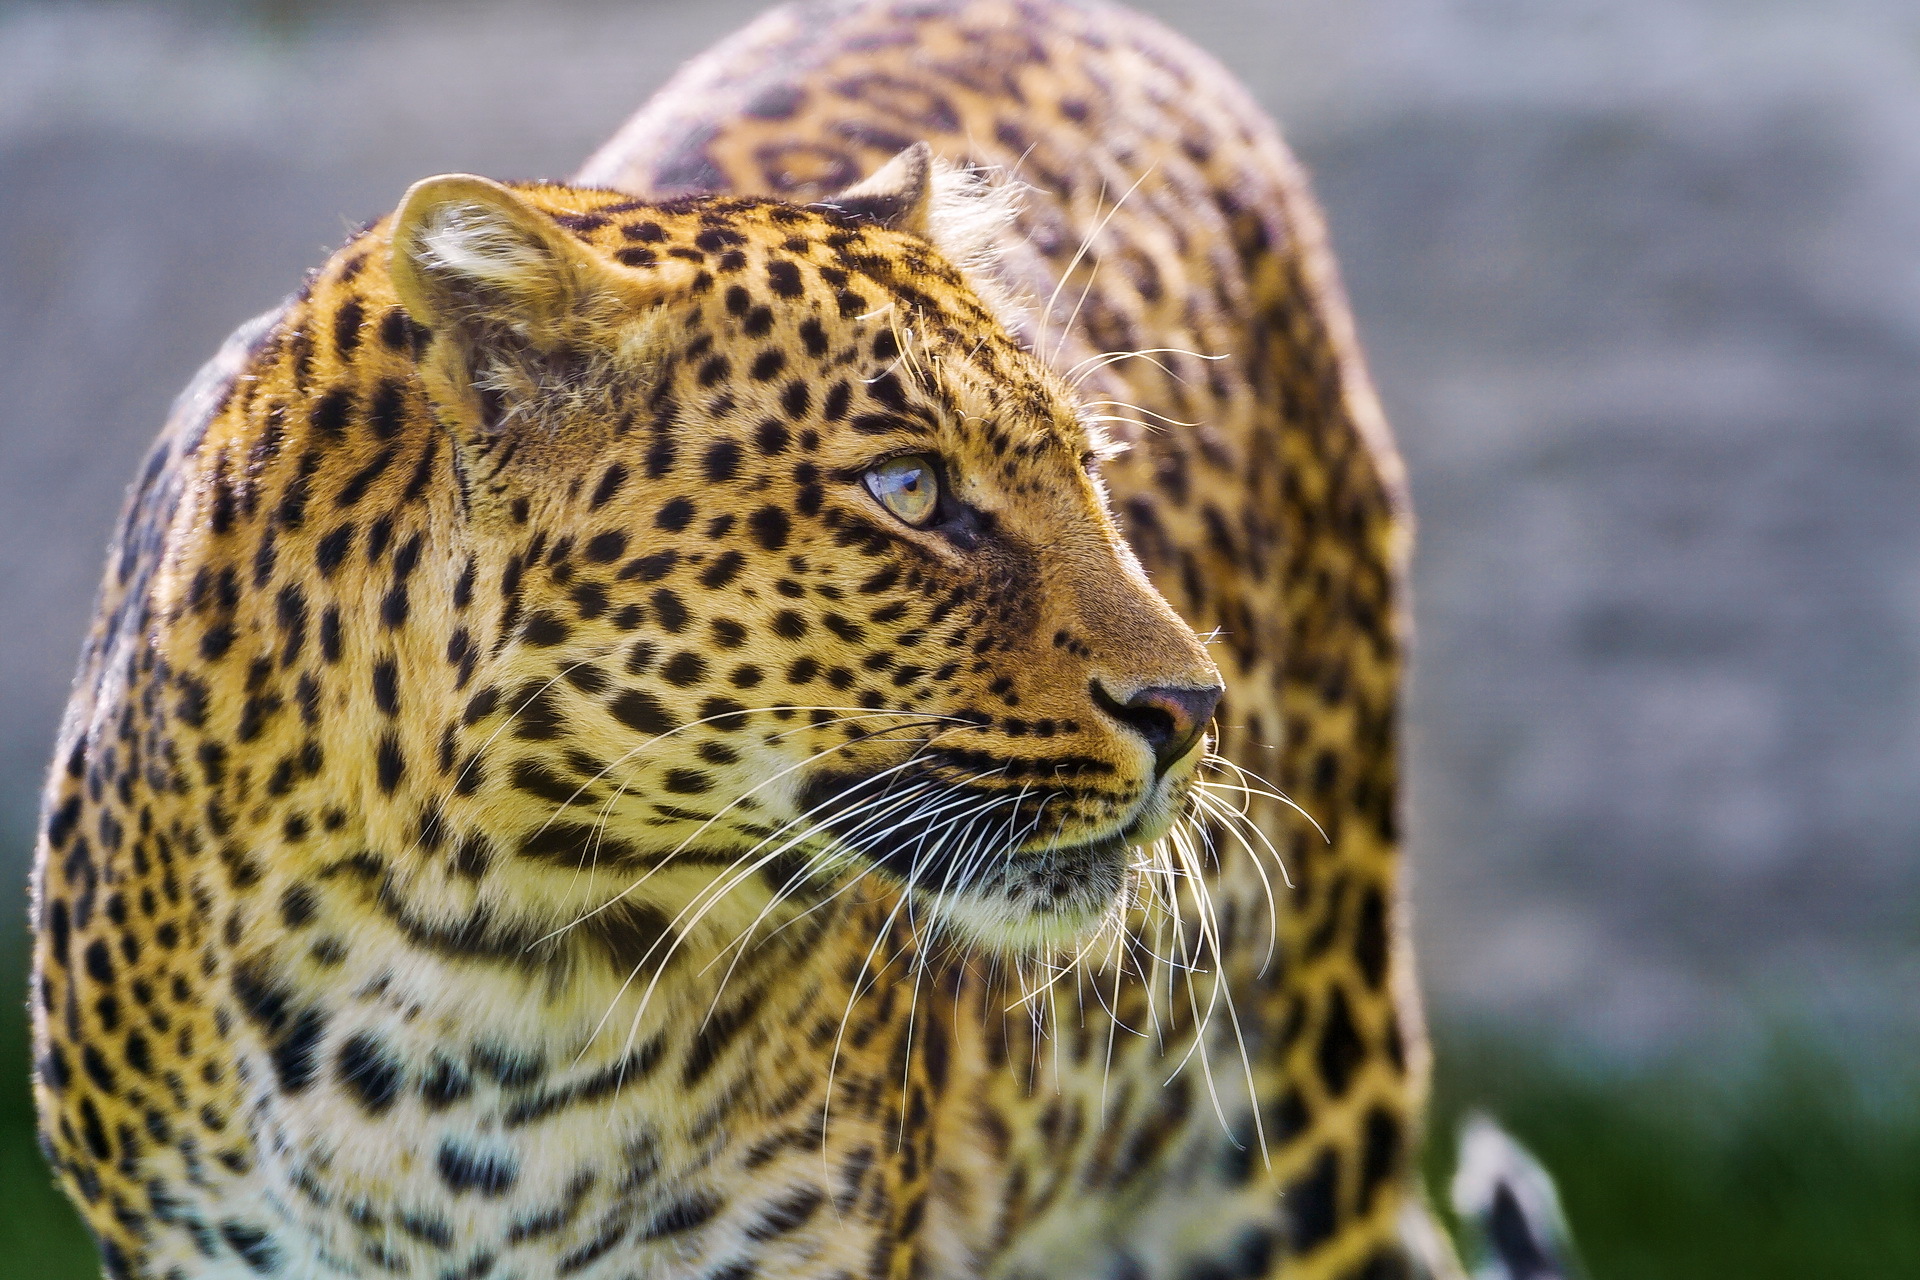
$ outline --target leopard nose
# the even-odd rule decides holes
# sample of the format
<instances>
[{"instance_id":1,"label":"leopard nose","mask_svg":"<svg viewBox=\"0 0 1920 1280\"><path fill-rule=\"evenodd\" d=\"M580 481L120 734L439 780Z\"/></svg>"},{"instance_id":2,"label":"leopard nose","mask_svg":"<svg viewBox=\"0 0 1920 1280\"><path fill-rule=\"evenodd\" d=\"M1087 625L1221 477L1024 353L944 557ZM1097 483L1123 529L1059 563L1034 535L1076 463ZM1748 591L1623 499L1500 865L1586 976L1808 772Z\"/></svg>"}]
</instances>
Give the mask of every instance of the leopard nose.
<instances>
[{"instance_id":1,"label":"leopard nose","mask_svg":"<svg viewBox=\"0 0 1920 1280\"><path fill-rule=\"evenodd\" d=\"M1127 695L1124 700L1114 697L1096 679L1091 689L1095 705L1142 737L1154 753L1157 773L1162 774L1187 754L1209 723L1225 691L1219 684L1202 687L1147 686Z\"/></svg>"}]
</instances>

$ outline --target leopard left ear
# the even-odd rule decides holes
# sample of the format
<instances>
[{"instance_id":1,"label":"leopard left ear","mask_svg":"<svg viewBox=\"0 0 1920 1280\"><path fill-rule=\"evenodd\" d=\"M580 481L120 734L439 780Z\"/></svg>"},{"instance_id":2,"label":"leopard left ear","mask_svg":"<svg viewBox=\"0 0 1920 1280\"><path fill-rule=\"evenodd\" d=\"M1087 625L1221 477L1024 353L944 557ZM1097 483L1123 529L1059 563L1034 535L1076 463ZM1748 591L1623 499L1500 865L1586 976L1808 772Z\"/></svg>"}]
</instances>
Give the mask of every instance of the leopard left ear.
<instances>
[{"instance_id":1,"label":"leopard left ear","mask_svg":"<svg viewBox=\"0 0 1920 1280\"><path fill-rule=\"evenodd\" d=\"M922 141L909 146L863 180L820 203L880 227L929 237L931 228L930 214L933 201L933 153L928 143Z\"/></svg>"}]
</instances>

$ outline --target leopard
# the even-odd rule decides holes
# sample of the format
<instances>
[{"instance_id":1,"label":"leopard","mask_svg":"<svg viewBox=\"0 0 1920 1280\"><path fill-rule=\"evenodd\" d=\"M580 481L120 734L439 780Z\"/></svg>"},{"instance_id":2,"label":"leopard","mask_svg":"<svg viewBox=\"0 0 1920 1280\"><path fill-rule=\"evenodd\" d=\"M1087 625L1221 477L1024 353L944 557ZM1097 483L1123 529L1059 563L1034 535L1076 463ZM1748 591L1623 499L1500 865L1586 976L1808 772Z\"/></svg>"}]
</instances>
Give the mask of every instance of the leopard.
<instances>
[{"instance_id":1,"label":"leopard","mask_svg":"<svg viewBox=\"0 0 1920 1280\"><path fill-rule=\"evenodd\" d=\"M1430 1067L1400 877L1400 715L1411 519L1404 472L1365 366L1318 206L1275 126L1217 62L1156 22L1100 0L800 0L689 62L567 183L431 177L344 245L279 308L239 329L180 396L128 495L46 786L32 885L34 1088L44 1150L116 1280L413 1276L440 1280L1391 1279L1461 1275L1416 1174Z\"/></svg>"}]
</instances>

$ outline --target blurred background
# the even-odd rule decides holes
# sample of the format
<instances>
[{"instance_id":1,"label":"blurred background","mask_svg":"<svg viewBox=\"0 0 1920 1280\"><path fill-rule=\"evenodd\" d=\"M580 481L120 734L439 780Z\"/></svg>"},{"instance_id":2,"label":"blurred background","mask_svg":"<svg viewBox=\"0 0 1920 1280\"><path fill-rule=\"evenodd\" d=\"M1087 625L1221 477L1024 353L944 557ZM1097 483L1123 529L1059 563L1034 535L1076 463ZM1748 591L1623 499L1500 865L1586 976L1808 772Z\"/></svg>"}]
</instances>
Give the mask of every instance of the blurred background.
<instances>
[{"instance_id":1,"label":"blurred background","mask_svg":"<svg viewBox=\"0 0 1920 1280\"><path fill-rule=\"evenodd\" d=\"M1492 1107L1553 1167L1597 1278L1920 1276L1920 578L1920 5L1893 0L1157 0L1146 5L1224 60L1275 114L1316 178L1374 370L1409 463L1421 520L1412 714L1411 865L1422 959L1440 1054L1436 1172L1463 1106ZM0 991L23 990L24 891L37 791L121 490L172 396L233 326L277 302L359 222L388 210L414 178L459 169L506 178L564 177L681 61L759 10L758 0L514 2L0 3L0 763ZM78 1280L95 1265L31 1145L23 1019L0 1017L0 1278Z\"/></svg>"}]
</instances>

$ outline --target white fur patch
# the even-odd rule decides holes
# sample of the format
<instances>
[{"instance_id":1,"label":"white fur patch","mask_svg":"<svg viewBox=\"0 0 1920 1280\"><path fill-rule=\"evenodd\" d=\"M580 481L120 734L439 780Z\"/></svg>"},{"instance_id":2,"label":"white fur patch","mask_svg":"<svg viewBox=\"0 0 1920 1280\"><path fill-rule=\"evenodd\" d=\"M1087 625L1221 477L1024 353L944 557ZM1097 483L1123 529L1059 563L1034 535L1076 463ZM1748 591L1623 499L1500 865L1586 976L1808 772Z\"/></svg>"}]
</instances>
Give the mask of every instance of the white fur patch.
<instances>
[{"instance_id":1,"label":"white fur patch","mask_svg":"<svg viewBox=\"0 0 1920 1280\"><path fill-rule=\"evenodd\" d=\"M928 218L929 240L959 268L971 287L1010 330L1022 309L1016 304L1001 267L1002 235L1011 227L1018 208L1022 186L1015 181L976 170L963 169L937 157L933 160Z\"/></svg>"},{"instance_id":2,"label":"white fur patch","mask_svg":"<svg viewBox=\"0 0 1920 1280\"><path fill-rule=\"evenodd\" d=\"M423 269L435 273L456 276L505 290L523 290L530 280L553 268L549 256L520 229L479 204L448 204L436 209L415 237L415 256Z\"/></svg>"}]
</instances>

